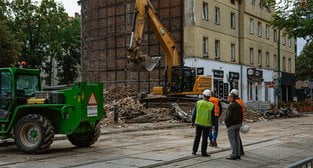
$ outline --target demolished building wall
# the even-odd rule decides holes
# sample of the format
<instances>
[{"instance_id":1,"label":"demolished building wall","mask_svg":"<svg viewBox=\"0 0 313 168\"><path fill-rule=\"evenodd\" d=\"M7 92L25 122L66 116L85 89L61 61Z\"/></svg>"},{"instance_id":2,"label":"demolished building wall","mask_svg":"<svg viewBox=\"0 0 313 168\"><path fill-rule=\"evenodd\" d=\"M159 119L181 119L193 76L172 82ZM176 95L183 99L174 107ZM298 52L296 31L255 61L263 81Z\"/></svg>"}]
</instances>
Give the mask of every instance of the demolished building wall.
<instances>
[{"instance_id":1,"label":"demolished building wall","mask_svg":"<svg viewBox=\"0 0 313 168\"><path fill-rule=\"evenodd\" d=\"M82 14L82 75L83 81L100 82L105 83L107 89L119 85L130 85L139 92L150 92L154 86L163 85L165 70L164 54L147 21L143 40L142 52L151 56L161 56L162 58L158 66L151 72L144 71L136 72L127 70L127 49L129 44L131 31L131 25L132 17L135 6L135 0L81 0ZM154 7L162 19L162 21L168 29L176 43L181 55L183 52L183 18L184 9L183 0L151 0Z\"/></svg>"}]
</instances>

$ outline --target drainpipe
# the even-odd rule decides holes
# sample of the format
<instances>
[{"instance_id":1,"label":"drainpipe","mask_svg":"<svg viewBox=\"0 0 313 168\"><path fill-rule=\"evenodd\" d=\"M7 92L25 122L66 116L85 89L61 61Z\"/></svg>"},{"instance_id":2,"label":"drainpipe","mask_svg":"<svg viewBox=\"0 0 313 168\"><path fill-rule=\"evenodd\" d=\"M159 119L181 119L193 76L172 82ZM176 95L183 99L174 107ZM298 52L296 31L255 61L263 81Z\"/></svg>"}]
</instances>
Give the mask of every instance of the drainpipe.
<instances>
[{"instance_id":1,"label":"drainpipe","mask_svg":"<svg viewBox=\"0 0 313 168\"><path fill-rule=\"evenodd\" d=\"M243 87L244 89L243 84L243 66L241 61L241 57L242 51L241 53L242 41L242 35L243 37L242 33L241 28L243 25L241 25L241 19L243 16L243 10L242 12L243 8L241 7L242 5L242 0L239 0L238 3L238 8L239 14L238 19L238 23L239 27L238 25L239 31L238 30L239 40L239 48L238 46L239 51L238 53L240 69L240 97L243 98Z\"/></svg>"}]
</instances>

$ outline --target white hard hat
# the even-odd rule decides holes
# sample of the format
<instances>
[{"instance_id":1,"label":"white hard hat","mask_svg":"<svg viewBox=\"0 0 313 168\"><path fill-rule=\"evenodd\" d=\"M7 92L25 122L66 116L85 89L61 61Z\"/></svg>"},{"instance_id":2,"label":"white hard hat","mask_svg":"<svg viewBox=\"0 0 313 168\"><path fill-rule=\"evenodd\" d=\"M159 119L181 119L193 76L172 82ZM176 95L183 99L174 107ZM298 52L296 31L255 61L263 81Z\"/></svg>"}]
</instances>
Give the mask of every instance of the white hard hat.
<instances>
[{"instance_id":1,"label":"white hard hat","mask_svg":"<svg viewBox=\"0 0 313 168\"><path fill-rule=\"evenodd\" d=\"M239 91L236 89L232 89L231 92L231 94L233 94L237 96L239 95Z\"/></svg>"},{"instance_id":2,"label":"white hard hat","mask_svg":"<svg viewBox=\"0 0 313 168\"><path fill-rule=\"evenodd\" d=\"M212 94L211 90L206 89L206 90L203 91L203 95L206 97L208 97L212 96Z\"/></svg>"},{"instance_id":3,"label":"white hard hat","mask_svg":"<svg viewBox=\"0 0 313 168\"><path fill-rule=\"evenodd\" d=\"M241 126L240 131L240 132L244 133L248 133L250 129L248 125L245 123Z\"/></svg>"}]
</instances>

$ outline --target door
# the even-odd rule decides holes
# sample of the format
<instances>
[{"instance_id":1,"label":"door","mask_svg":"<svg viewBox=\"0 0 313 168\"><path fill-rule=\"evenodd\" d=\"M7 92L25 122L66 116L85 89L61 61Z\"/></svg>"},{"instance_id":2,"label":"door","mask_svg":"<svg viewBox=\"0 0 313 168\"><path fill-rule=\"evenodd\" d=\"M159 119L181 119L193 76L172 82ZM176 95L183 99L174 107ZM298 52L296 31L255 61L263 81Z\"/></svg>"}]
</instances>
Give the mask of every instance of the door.
<instances>
[{"instance_id":1,"label":"door","mask_svg":"<svg viewBox=\"0 0 313 168\"><path fill-rule=\"evenodd\" d=\"M6 71L0 71L0 118L4 118L7 116L10 104L11 104L13 98L12 91L12 78L10 72Z\"/></svg>"}]
</instances>

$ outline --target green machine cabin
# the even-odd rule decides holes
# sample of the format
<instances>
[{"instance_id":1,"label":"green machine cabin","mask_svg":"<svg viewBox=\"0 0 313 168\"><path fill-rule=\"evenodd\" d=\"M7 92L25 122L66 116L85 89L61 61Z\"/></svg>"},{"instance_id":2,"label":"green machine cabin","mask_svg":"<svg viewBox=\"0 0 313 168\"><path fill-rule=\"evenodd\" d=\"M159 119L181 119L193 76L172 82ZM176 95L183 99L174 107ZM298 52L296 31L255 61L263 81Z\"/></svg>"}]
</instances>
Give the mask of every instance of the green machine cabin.
<instances>
[{"instance_id":1,"label":"green machine cabin","mask_svg":"<svg viewBox=\"0 0 313 168\"><path fill-rule=\"evenodd\" d=\"M13 68L0 68L0 139L2 140L13 137L18 148L25 153L36 153L41 152L49 148L53 141L55 134L65 134L73 145L80 147L88 147L96 142L100 134L99 122L104 117L103 102L103 84L83 82L77 83L70 87L60 90L43 91L40 76L40 70Z\"/></svg>"}]
</instances>

